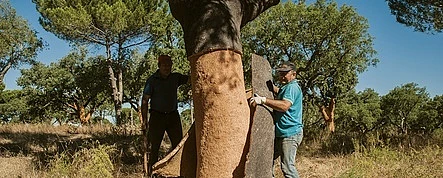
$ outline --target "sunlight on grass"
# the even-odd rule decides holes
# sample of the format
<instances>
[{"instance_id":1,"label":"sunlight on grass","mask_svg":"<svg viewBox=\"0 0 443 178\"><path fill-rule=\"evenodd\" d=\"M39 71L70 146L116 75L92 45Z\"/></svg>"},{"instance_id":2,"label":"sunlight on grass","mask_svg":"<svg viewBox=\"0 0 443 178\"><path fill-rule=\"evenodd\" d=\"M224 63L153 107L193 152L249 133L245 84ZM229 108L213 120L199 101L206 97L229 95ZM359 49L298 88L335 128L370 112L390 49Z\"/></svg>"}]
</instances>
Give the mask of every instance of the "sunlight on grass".
<instances>
[{"instance_id":1,"label":"sunlight on grass","mask_svg":"<svg viewBox=\"0 0 443 178\"><path fill-rule=\"evenodd\" d=\"M437 146L430 146L421 150L399 151L388 149L375 149L367 153L364 153L360 155L357 154L351 157L353 166L339 177L405 177L413 178L418 177L443 177L443 153L442 149Z\"/></svg>"},{"instance_id":2,"label":"sunlight on grass","mask_svg":"<svg viewBox=\"0 0 443 178\"><path fill-rule=\"evenodd\" d=\"M114 167L111 161L109 154L117 150L113 146L107 146L99 145L94 148L87 149L87 148L81 150L73 155L71 155L65 152L58 155L56 157L51 163L48 173L48 177L107 177L112 178L112 171L114 171Z\"/></svg>"}]
</instances>

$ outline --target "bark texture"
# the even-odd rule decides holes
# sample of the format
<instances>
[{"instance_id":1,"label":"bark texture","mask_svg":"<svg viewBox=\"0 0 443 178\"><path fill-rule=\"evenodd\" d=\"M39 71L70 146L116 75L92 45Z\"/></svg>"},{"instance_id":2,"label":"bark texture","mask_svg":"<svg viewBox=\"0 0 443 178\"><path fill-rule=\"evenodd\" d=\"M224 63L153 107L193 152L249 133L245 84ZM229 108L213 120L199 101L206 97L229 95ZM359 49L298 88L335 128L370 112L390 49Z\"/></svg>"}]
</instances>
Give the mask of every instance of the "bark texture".
<instances>
[{"instance_id":1,"label":"bark texture","mask_svg":"<svg viewBox=\"0 0 443 178\"><path fill-rule=\"evenodd\" d=\"M193 96L195 111L195 116L197 155L197 177L244 177L245 152L245 148L249 126L249 107L247 103L244 85L244 79L242 66L241 55L235 52L228 50L221 50L205 54L191 59L191 71L193 74L191 78L193 85Z\"/></svg>"}]
</instances>

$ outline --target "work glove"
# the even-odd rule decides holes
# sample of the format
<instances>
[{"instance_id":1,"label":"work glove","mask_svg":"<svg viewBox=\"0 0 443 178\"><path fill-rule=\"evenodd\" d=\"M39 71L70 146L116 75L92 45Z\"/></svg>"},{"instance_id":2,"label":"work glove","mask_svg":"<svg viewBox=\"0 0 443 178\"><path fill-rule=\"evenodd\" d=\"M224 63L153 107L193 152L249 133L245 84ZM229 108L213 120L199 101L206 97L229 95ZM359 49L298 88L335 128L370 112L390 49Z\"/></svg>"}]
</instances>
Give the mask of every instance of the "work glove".
<instances>
[{"instance_id":1,"label":"work glove","mask_svg":"<svg viewBox=\"0 0 443 178\"><path fill-rule=\"evenodd\" d=\"M264 104L266 101L266 97L262 97L257 94L254 94L254 97L250 98L249 102L250 104L255 103L259 105Z\"/></svg>"}]
</instances>

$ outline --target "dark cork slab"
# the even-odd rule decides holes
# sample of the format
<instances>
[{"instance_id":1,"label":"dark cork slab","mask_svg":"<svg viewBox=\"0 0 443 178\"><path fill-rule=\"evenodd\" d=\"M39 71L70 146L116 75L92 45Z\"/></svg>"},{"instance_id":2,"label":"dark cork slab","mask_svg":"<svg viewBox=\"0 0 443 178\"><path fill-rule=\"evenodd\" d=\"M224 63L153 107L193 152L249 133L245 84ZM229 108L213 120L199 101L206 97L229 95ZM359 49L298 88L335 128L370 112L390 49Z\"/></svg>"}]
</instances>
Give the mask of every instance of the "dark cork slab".
<instances>
[{"instance_id":1,"label":"dark cork slab","mask_svg":"<svg viewBox=\"0 0 443 178\"><path fill-rule=\"evenodd\" d=\"M268 178L272 177L273 154L274 130L274 126L270 108L258 105L251 120L250 136L250 145L246 160L245 177L250 178ZM266 83L272 81L272 69L268 61L262 57L254 54L252 57L252 81L253 93L270 98L273 98L272 92L268 88Z\"/></svg>"}]
</instances>

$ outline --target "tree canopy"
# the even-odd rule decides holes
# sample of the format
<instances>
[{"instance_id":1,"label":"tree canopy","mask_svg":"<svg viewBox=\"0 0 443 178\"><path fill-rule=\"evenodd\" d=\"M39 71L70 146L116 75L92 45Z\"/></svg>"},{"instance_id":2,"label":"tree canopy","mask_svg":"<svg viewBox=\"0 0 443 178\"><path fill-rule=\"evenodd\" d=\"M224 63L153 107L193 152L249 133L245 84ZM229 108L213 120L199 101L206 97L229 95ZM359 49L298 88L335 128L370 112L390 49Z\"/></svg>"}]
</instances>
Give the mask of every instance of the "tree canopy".
<instances>
[{"instance_id":1,"label":"tree canopy","mask_svg":"<svg viewBox=\"0 0 443 178\"><path fill-rule=\"evenodd\" d=\"M65 40L99 44L104 46L124 43L126 45L130 45L139 44L153 39L152 33L161 28L151 24L161 24L161 20L162 13L160 1L117 0L97 0L93 1L73 0L68 1L62 0L32 0L37 6L38 10L42 16L39 20L44 29L53 33L60 38Z\"/></svg>"},{"instance_id":2,"label":"tree canopy","mask_svg":"<svg viewBox=\"0 0 443 178\"><path fill-rule=\"evenodd\" d=\"M427 93L425 88L418 87L418 84L414 83L408 83L401 86L395 88L386 95L381 98L381 107L383 111L384 120L386 125L395 128L399 134L407 134L410 129L414 127L414 123L420 123L421 118L419 115L419 110L424 107L429 100L429 94ZM428 119L427 117L422 119Z\"/></svg>"},{"instance_id":3,"label":"tree canopy","mask_svg":"<svg viewBox=\"0 0 443 178\"><path fill-rule=\"evenodd\" d=\"M124 0L98 0L94 1L74 0L69 1L61 0L33 0L42 16L39 20L44 29L54 34L60 38L73 42L78 42L85 43L89 45L97 45L105 49L107 66L115 111L116 120L120 119L123 101L123 70L125 70L125 63L133 48L139 45L144 44L151 46L156 40L158 36L164 35L167 27L166 23L173 18L168 13L166 0L154 1Z\"/></svg>"},{"instance_id":4,"label":"tree canopy","mask_svg":"<svg viewBox=\"0 0 443 178\"><path fill-rule=\"evenodd\" d=\"M387 1L392 14L396 16L396 20L400 23L413 28L417 31L434 33L435 32L442 32L443 28L443 1L439 0L385 0Z\"/></svg>"},{"instance_id":5,"label":"tree canopy","mask_svg":"<svg viewBox=\"0 0 443 178\"><path fill-rule=\"evenodd\" d=\"M28 64L33 63L38 51L42 49L43 45L42 40L38 38L36 32L30 28L28 22L24 19L16 14L16 11L11 6L7 0L0 0L0 83L2 83L5 76L9 69L13 68L17 68L23 64Z\"/></svg>"},{"instance_id":6,"label":"tree canopy","mask_svg":"<svg viewBox=\"0 0 443 178\"><path fill-rule=\"evenodd\" d=\"M49 119L72 118L75 122L88 123L96 108L103 104L108 97L104 97L109 93L108 83L106 79L107 75L104 65L100 65L100 57L90 58L86 57L87 52L83 50L72 52L57 62L52 63L48 66L40 63L32 66L31 68L22 70L22 76L18 79L18 84L23 87L24 91L30 96L28 102L33 112L37 117L45 116ZM53 113L66 113L59 117L53 115ZM60 123L64 123L64 119L61 119Z\"/></svg>"},{"instance_id":7,"label":"tree canopy","mask_svg":"<svg viewBox=\"0 0 443 178\"><path fill-rule=\"evenodd\" d=\"M339 103L337 107L337 117L341 119L337 119L337 126L346 131L351 132L362 134L365 134L373 130L377 129L378 125L376 124L380 117L382 111L380 107L380 96L372 89L368 89L357 93L353 92L349 92L347 96L343 98L342 102Z\"/></svg>"},{"instance_id":8,"label":"tree canopy","mask_svg":"<svg viewBox=\"0 0 443 178\"><path fill-rule=\"evenodd\" d=\"M26 104L26 98L21 90L8 90L4 91L0 90L0 122L16 122L21 120L26 115L28 108Z\"/></svg>"}]
</instances>

